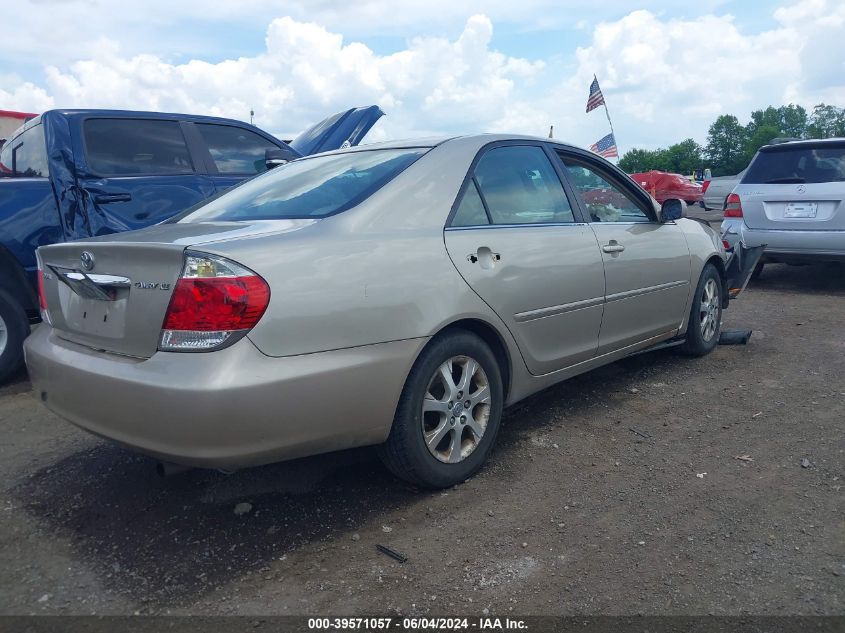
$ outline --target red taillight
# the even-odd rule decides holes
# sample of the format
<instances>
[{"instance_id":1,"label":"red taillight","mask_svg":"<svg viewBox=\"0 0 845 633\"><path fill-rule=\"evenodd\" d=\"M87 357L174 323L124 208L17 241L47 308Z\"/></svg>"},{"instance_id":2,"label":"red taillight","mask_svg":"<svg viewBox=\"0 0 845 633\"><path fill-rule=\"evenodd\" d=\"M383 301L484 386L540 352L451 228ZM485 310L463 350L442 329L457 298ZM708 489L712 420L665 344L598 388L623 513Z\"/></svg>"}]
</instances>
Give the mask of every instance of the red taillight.
<instances>
[{"instance_id":1,"label":"red taillight","mask_svg":"<svg viewBox=\"0 0 845 633\"><path fill-rule=\"evenodd\" d=\"M702 183L701 188L702 194L706 193L707 189L708 189L711 182L710 180L707 180Z\"/></svg>"},{"instance_id":2,"label":"red taillight","mask_svg":"<svg viewBox=\"0 0 845 633\"><path fill-rule=\"evenodd\" d=\"M270 291L266 283L258 276L214 278L182 278L177 281L163 325L164 330L221 331L252 329L265 311L269 301Z\"/></svg>"},{"instance_id":3,"label":"red taillight","mask_svg":"<svg viewBox=\"0 0 845 633\"><path fill-rule=\"evenodd\" d=\"M735 193L731 193L727 198L724 213L724 218L739 218L743 217L743 214L740 196Z\"/></svg>"},{"instance_id":4,"label":"red taillight","mask_svg":"<svg viewBox=\"0 0 845 633\"><path fill-rule=\"evenodd\" d=\"M256 325L266 310L270 300L270 287L261 277L240 265L220 257L198 253L188 253L182 275L176 282L163 323L159 348L164 351L208 351L232 343Z\"/></svg>"},{"instance_id":5,"label":"red taillight","mask_svg":"<svg viewBox=\"0 0 845 633\"><path fill-rule=\"evenodd\" d=\"M39 269L37 273L38 294L40 311L45 314L47 310L47 303L44 285L43 271Z\"/></svg>"}]
</instances>

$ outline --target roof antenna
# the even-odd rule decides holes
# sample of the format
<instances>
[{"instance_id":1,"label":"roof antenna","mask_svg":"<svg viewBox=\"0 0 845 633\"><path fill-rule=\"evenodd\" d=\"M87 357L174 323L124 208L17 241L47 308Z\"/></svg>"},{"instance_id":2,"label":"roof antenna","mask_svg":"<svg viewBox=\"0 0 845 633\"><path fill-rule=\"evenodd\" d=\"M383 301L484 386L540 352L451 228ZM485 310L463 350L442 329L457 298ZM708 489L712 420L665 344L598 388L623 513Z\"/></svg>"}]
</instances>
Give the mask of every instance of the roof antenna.
<instances>
[{"instance_id":1,"label":"roof antenna","mask_svg":"<svg viewBox=\"0 0 845 633\"><path fill-rule=\"evenodd\" d=\"M553 130L554 126L552 124L550 127L548 138L553 138Z\"/></svg>"},{"instance_id":2,"label":"roof antenna","mask_svg":"<svg viewBox=\"0 0 845 633\"><path fill-rule=\"evenodd\" d=\"M253 124L254 110L252 109L250 109L250 122L251 126Z\"/></svg>"}]
</instances>

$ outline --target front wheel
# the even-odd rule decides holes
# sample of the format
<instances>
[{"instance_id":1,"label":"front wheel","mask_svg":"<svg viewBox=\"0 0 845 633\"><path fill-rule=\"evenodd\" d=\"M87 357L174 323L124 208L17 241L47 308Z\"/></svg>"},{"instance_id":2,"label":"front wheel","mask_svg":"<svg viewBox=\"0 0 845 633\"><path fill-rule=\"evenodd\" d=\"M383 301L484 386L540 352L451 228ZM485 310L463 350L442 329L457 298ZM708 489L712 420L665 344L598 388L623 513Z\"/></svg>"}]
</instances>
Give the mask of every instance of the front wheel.
<instances>
[{"instance_id":1,"label":"front wheel","mask_svg":"<svg viewBox=\"0 0 845 633\"><path fill-rule=\"evenodd\" d=\"M718 344L721 328L722 301L723 283L718 271L712 264L707 264L704 268L697 286L691 308L685 341L679 348L681 352L691 356L703 356L709 354Z\"/></svg>"},{"instance_id":2,"label":"front wheel","mask_svg":"<svg viewBox=\"0 0 845 633\"><path fill-rule=\"evenodd\" d=\"M435 338L421 354L410 372L400 398L390 435L379 451L382 461L396 476L418 485L431 488L448 487L464 481L480 468L492 449L499 427L503 404L503 390L501 374L496 358L488 346L476 336L468 332L454 331Z\"/></svg>"}]
</instances>

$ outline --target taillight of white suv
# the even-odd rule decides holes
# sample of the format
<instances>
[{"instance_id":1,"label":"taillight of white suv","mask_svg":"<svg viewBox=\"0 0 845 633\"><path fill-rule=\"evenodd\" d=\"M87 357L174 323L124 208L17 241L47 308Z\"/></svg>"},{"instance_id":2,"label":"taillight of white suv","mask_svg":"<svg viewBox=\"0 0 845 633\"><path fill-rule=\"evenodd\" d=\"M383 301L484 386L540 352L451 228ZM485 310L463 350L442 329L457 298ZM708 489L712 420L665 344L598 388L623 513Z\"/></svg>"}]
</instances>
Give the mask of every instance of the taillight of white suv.
<instances>
[{"instance_id":1,"label":"taillight of white suv","mask_svg":"<svg viewBox=\"0 0 845 633\"><path fill-rule=\"evenodd\" d=\"M732 193L727 196L724 212L724 218L743 218L743 213L742 206L740 197L737 193Z\"/></svg>"},{"instance_id":2,"label":"taillight of white suv","mask_svg":"<svg viewBox=\"0 0 845 633\"><path fill-rule=\"evenodd\" d=\"M230 345L242 337L257 324L269 304L270 289L266 281L254 272L232 261L215 255L188 251L181 275L176 284L163 322L159 345L160 351L212 351Z\"/></svg>"}]
</instances>

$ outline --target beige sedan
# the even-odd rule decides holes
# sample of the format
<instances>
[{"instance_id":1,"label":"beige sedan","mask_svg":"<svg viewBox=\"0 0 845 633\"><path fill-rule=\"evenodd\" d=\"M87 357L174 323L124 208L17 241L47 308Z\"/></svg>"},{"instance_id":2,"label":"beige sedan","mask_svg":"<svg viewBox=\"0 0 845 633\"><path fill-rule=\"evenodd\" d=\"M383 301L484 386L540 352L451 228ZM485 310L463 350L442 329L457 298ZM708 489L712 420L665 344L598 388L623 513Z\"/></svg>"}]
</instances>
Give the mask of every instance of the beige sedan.
<instances>
[{"instance_id":1,"label":"beige sedan","mask_svg":"<svg viewBox=\"0 0 845 633\"><path fill-rule=\"evenodd\" d=\"M494 445L503 408L561 380L647 349L672 345L693 357L709 353L718 342L722 308L726 307L725 252L716 232L685 217L682 203L661 208L617 167L587 151L548 140L496 134L369 145L297 160L260 176L174 221L147 229L39 249L43 325L26 343L26 358L34 386L46 406L78 426L167 463L228 470L361 445L378 444L385 463L396 475L423 486L442 487L462 481L479 469Z\"/></svg>"}]
</instances>

